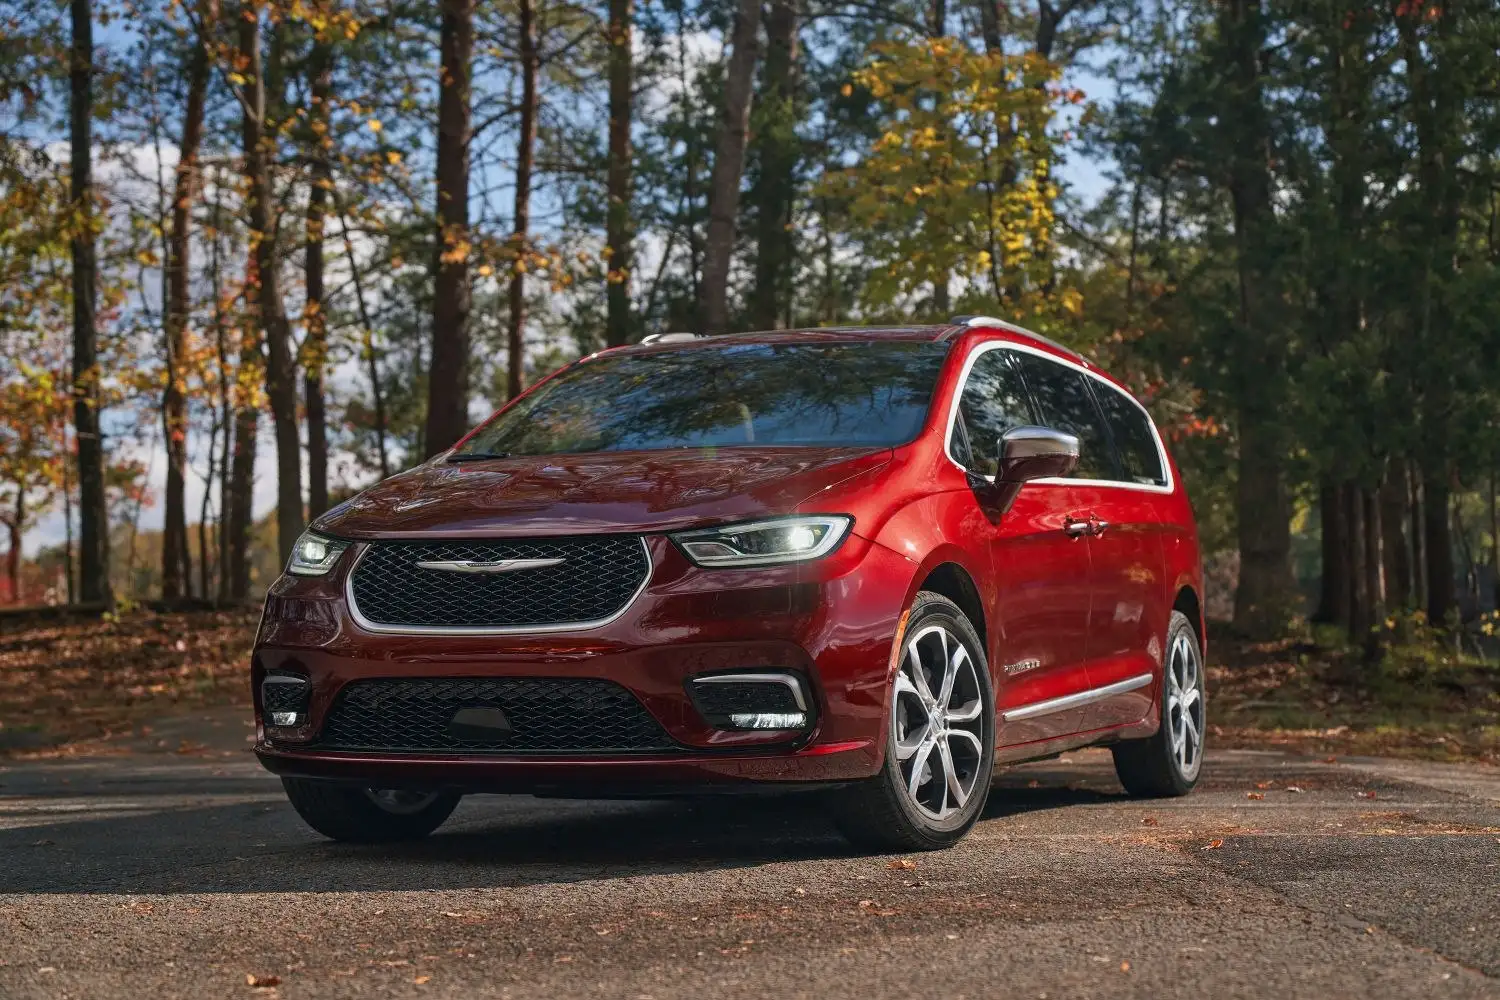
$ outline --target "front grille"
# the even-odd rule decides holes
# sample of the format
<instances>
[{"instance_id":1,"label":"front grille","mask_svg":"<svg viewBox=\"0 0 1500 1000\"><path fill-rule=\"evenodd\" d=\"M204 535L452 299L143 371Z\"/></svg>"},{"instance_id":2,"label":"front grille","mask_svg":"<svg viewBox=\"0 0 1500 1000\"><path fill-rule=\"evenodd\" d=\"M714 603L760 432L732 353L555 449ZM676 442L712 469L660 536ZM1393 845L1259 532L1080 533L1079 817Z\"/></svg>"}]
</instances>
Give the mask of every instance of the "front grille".
<instances>
[{"instance_id":1,"label":"front grille","mask_svg":"<svg viewBox=\"0 0 1500 1000\"><path fill-rule=\"evenodd\" d=\"M590 536L548 539L500 539L370 543L351 576L351 593L357 613L370 625L389 628L490 629L562 628L600 623L625 609L650 573L650 561L640 538L633 536ZM419 562L492 562L517 559L562 560L554 565L480 573L418 567Z\"/></svg>"},{"instance_id":2,"label":"front grille","mask_svg":"<svg viewBox=\"0 0 1500 1000\"><path fill-rule=\"evenodd\" d=\"M343 686L325 720L317 745L330 750L373 750L423 752L496 752L509 754L646 752L676 749L664 730L629 691L612 681L575 678L499 678L495 679L374 679L355 681ZM449 729L455 713L464 708L499 708L511 727L492 739L458 738Z\"/></svg>"}]
</instances>

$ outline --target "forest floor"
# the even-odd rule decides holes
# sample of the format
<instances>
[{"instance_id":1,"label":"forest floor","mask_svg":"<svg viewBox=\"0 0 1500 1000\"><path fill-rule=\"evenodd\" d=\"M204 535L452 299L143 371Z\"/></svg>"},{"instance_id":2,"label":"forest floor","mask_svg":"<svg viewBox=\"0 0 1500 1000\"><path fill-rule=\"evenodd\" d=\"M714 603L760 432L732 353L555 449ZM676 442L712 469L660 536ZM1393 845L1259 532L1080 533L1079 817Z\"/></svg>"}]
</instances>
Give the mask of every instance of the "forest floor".
<instances>
[{"instance_id":1,"label":"forest floor","mask_svg":"<svg viewBox=\"0 0 1500 1000\"><path fill-rule=\"evenodd\" d=\"M154 723L206 708L249 706L247 669L258 610L237 610L165 613L135 612L110 619L0 622L0 757L33 758L107 755L145 744L185 753L194 751L190 744L174 745L154 732ZM1396 648L1379 665L1362 665L1352 651L1295 640L1257 644L1226 639L1211 641L1208 677L1212 744L1223 748L1274 749L1328 756L1356 754L1500 764L1500 664L1456 655L1436 643Z\"/></svg>"}]
</instances>

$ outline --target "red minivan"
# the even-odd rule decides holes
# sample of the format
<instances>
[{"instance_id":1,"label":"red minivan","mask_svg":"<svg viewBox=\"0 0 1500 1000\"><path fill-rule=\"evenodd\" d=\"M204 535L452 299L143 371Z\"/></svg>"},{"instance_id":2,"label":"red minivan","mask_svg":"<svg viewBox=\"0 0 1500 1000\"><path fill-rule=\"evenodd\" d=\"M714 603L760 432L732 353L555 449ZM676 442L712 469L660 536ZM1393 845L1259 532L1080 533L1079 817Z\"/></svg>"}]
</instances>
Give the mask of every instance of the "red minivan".
<instances>
[{"instance_id":1,"label":"red minivan","mask_svg":"<svg viewBox=\"0 0 1500 1000\"><path fill-rule=\"evenodd\" d=\"M908 850L951 846L978 820L997 766L1107 743L1125 789L1140 796L1184 795L1197 782L1205 737L1201 567L1193 515L1175 466L1145 409L1116 381L1081 356L999 319L961 317L944 326L789 331L710 337L668 335L582 358L537 384L447 451L344 502L314 521L268 596L251 666L260 761L281 776L295 810L330 838L373 841L424 836L443 822L465 792L510 792L579 797L663 796L734 790L817 788L848 838L870 848Z\"/></svg>"}]
</instances>

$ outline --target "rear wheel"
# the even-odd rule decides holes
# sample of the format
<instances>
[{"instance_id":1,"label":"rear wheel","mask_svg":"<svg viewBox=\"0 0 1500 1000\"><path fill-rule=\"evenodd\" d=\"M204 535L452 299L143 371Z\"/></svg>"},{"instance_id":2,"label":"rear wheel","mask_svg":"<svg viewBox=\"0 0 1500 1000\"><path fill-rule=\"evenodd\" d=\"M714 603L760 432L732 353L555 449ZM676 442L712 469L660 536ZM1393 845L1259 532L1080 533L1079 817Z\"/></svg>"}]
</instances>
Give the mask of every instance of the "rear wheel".
<instances>
[{"instance_id":1,"label":"rear wheel","mask_svg":"<svg viewBox=\"0 0 1500 1000\"><path fill-rule=\"evenodd\" d=\"M1182 613L1174 611L1171 616L1161 691L1161 724L1156 734L1146 739L1127 741L1112 746L1117 775L1128 793L1138 797L1169 797L1185 795L1194 787L1200 774L1205 736L1205 689L1200 642L1191 621Z\"/></svg>"},{"instance_id":2,"label":"rear wheel","mask_svg":"<svg viewBox=\"0 0 1500 1000\"><path fill-rule=\"evenodd\" d=\"M892 682L885 761L880 774L840 792L835 801L837 822L847 838L857 846L877 850L931 850L949 847L963 837L979 818L988 794L994 763L994 709L987 662L978 634L961 610L945 597L925 591L918 594L907 622L899 666Z\"/></svg>"},{"instance_id":3,"label":"rear wheel","mask_svg":"<svg viewBox=\"0 0 1500 1000\"><path fill-rule=\"evenodd\" d=\"M289 800L300 817L316 831L334 840L369 843L421 839L437 829L455 809L461 797L458 793L370 788L347 784L290 777L281 779Z\"/></svg>"}]
</instances>

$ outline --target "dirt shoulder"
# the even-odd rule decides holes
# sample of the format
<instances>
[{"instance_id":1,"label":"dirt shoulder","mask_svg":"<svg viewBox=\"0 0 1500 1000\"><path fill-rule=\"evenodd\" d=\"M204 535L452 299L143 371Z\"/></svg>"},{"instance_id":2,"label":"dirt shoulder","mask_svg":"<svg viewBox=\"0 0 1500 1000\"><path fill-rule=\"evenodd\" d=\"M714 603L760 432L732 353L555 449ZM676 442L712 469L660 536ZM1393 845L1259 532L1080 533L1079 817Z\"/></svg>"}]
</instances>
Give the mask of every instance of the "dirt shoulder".
<instances>
[{"instance_id":1,"label":"dirt shoulder","mask_svg":"<svg viewBox=\"0 0 1500 1000\"><path fill-rule=\"evenodd\" d=\"M0 634L0 756L72 755L107 751L121 740L151 736L153 722L205 708L240 706L249 711L248 664L259 611L238 610L159 613L137 612L109 619L68 619L39 622L7 622Z\"/></svg>"},{"instance_id":2,"label":"dirt shoulder","mask_svg":"<svg viewBox=\"0 0 1500 1000\"><path fill-rule=\"evenodd\" d=\"M1440 642L1395 647L1378 663L1364 663L1355 651L1290 639L1275 642L1211 641L1208 674L1210 735L1216 747L1287 750L1316 755L1363 755L1500 764L1500 664L1456 652Z\"/></svg>"}]
</instances>

